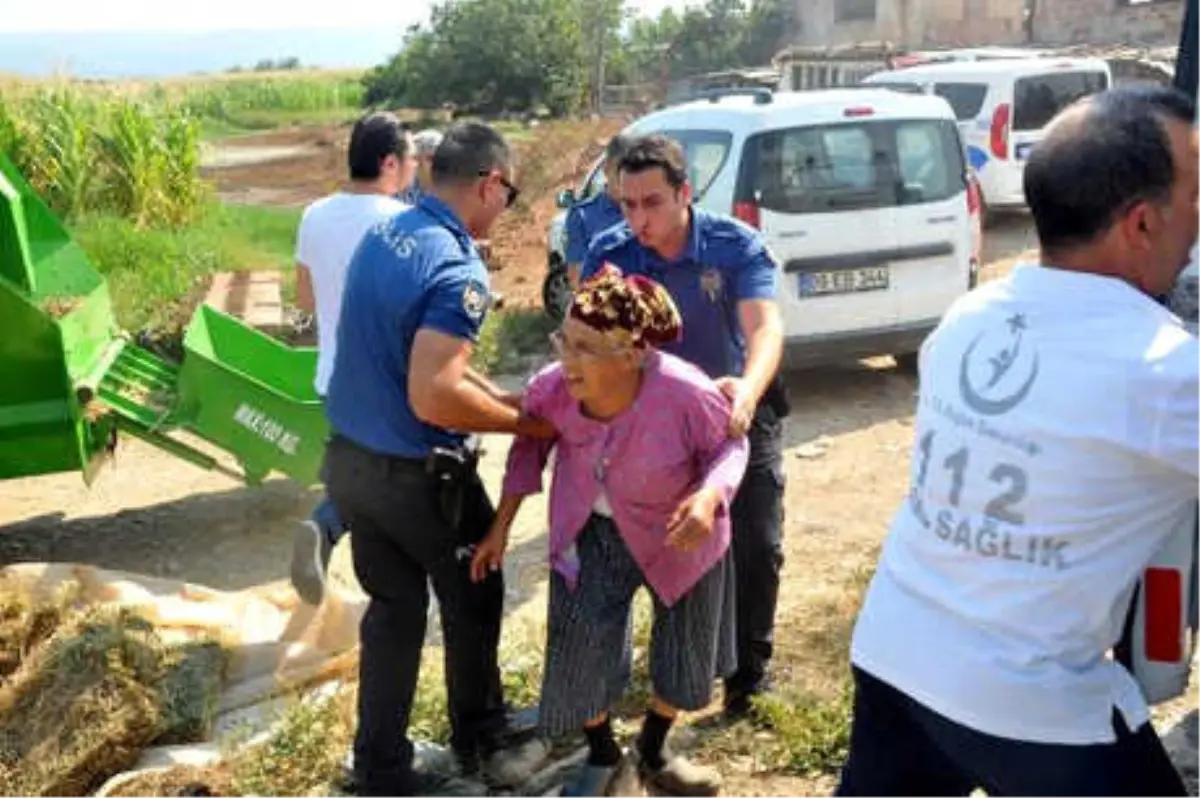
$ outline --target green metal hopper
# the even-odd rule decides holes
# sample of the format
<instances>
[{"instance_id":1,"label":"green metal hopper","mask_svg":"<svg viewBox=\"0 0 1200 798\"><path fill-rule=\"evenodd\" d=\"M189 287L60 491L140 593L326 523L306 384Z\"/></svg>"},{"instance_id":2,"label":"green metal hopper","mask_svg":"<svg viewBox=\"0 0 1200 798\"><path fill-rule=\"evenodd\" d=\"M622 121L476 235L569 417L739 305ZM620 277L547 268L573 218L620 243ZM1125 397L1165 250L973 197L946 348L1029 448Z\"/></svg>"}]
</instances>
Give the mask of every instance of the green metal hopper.
<instances>
[{"instance_id":1,"label":"green metal hopper","mask_svg":"<svg viewBox=\"0 0 1200 798\"><path fill-rule=\"evenodd\" d=\"M316 349L290 347L208 306L197 309L184 338L185 355L177 384L178 400L171 420L237 456L249 482L257 482L274 470L306 483L316 483L328 429L322 405L312 382L316 369Z\"/></svg>"},{"instance_id":2,"label":"green metal hopper","mask_svg":"<svg viewBox=\"0 0 1200 798\"><path fill-rule=\"evenodd\" d=\"M239 475L253 485L274 470L307 484L316 482L328 425L312 385L316 361L314 348L291 348L210 307L199 307L186 332L182 363L169 362L136 345L117 328L106 283L61 224L4 155L0 153L0 479L79 470L88 482L116 445L119 432L132 434L205 468L220 468L218 461L171 434L183 429L232 454L242 466Z\"/></svg>"}]
</instances>

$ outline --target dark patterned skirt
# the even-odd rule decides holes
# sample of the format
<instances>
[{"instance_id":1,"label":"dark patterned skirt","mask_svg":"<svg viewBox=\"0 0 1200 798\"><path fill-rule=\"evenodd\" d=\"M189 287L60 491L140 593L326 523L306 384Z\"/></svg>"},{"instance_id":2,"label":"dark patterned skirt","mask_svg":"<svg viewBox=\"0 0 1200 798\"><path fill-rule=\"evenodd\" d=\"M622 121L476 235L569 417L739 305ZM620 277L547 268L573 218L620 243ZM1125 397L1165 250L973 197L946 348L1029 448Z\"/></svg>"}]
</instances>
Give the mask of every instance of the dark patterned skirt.
<instances>
[{"instance_id":1,"label":"dark patterned skirt","mask_svg":"<svg viewBox=\"0 0 1200 798\"><path fill-rule=\"evenodd\" d=\"M574 731L613 706L626 689L630 673L632 628L631 611L635 592L645 584L643 575L611 519L593 515L576 542L580 565L579 583L573 591L558 572L551 572L547 650L540 711L542 729L551 737ZM688 593L668 609L652 591L654 614L649 655L650 675L656 696L672 706L685 711L701 710L710 703L714 679L734 673L736 662L733 556L728 552Z\"/></svg>"}]
</instances>

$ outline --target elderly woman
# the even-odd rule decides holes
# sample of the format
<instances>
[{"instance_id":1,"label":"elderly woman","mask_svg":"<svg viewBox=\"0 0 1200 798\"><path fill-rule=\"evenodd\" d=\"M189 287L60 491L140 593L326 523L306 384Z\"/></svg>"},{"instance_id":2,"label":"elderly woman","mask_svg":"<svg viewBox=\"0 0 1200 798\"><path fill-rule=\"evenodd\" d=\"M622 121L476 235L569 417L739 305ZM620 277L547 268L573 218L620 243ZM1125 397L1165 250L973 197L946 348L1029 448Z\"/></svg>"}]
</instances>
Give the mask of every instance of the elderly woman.
<instances>
[{"instance_id":1,"label":"elderly woman","mask_svg":"<svg viewBox=\"0 0 1200 798\"><path fill-rule=\"evenodd\" d=\"M638 587L648 585L655 604L649 668L655 694L636 746L638 773L655 791L684 795L715 795L720 787L720 774L669 753L663 744L679 710L694 711L709 705L714 679L730 674L735 666L729 505L746 468L747 443L727 438L730 405L707 376L690 364L654 349L681 336L681 317L664 288L643 277L626 277L610 266L579 287L561 330L552 337L562 360L533 377L525 396L526 412L549 420L561 433L554 445L519 438L511 450L496 524L476 552L472 567L475 579L500 566L510 526L524 496L541 491L541 474L552 447L557 447L550 501L550 556L552 568L546 662L540 712L543 731L552 736L583 728L590 748L588 763L564 794L603 796L626 758L614 738L608 713L627 685L631 604Z\"/></svg>"}]
</instances>

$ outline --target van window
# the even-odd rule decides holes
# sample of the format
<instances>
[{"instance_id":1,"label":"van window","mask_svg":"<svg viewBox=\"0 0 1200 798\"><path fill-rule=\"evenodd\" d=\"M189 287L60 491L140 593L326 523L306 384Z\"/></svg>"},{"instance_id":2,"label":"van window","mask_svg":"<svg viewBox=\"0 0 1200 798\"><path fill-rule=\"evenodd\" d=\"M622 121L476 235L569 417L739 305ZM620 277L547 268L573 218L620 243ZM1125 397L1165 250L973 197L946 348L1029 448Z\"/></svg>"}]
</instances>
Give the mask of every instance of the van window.
<instances>
[{"instance_id":1,"label":"van window","mask_svg":"<svg viewBox=\"0 0 1200 798\"><path fill-rule=\"evenodd\" d=\"M604 191L606 186L606 177L603 170L603 158L594 165L591 173L588 175L583 188L579 194L579 200L590 198Z\"/></svg>"},{"instance_id":2,"label":"van window","mask_svg":"<svg viewBox=\"0 0 1200 798\"><path fill-rule=\"evenodd\" d=\"M924 94L925 90L920 84L912 83L890 82L873 82L865 85L871 88L880 88L907 94L918 95Z\"/></svg>"},{"instance_id":3,"label":"van window","mask_svg":"<svg viewBox=\"0 0 1200 798\"><path fill-rule=\"evenodd\" d=\"M642 134L659 133L676 141L683 147L695 200L699 201L719 174L728 157L732 141L732 135L724 131L692 130L668 130L664 131L641 131ZM581 195L587 199L606 190L606 181L602 158L594 167L592 174L588 177Z\"/></svg>"},{"instance_id":4,"label":"van window","mask_svg":"<svg viewBox=\"0 0 1200 798\"><path fill-rule=\"evenodd\" d=\"M726 131L714 130L666 130L661 133L679 143L684 150L695 201L700 201L721 171L728 157L732 142L732 135Z\"/></svg>"},{"instance_id":5,"label":"van window","mask_svg":"<svg viewBox=\"0 0 1200 798\"><path fill-rule=\"evenodd\" d=\"M934 94L947 100L959 121L974 119L980 114L989 89L986 84L963 83L938 83L933 86Z\"/></svg>"},{"instance_id":6,"label":"van window","mask_svg":"<svg viewBox=\"0 0 1200 798\"><path fill-rule=\"evenodd\" d=\"M760 134L748 140L739 180L739 198L751 198L762 208L781 213L818 213L920 204L948 199L965 189L965 164L957 126L949 120L907 120L903 121L868 122L792 128Z\"/></svg>"},{"instance_id":7,"label":"van window","mask_svg":"<svg viewBox=\"0 0 1200 798\"><path fill-rule=\"evenodd\" d=\"M1014 104L1012 129L1018 131L1040 130L1061 110L1082 97L1108 89L1107 75L1103 72L1087 71L1042 74L1019 79L1014 84Z\"/></svg>"}]
</instances>

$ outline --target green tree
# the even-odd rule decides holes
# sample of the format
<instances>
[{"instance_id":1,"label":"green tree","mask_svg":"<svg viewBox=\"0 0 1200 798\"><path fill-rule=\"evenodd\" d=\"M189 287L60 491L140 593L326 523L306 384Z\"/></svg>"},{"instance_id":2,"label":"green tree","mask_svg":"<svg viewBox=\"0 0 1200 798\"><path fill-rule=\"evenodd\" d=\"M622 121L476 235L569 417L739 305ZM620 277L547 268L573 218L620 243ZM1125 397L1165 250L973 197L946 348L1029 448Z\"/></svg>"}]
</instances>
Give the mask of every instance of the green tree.
<instances>
[{"instance_id":1,"label":"green tree","mask_svg":"<svg viewBox=\"0 0 1200 798\"><path fill-rule=\"evenodd\" d=\"M668 7L656 18L631 16L626 0L441 0L432 10L429 24L408 30L400 51L365 77L367 105L392 104L431 108L450 104L473 112L522 111L545 107L557 115L595 102L601 85L650 82L721 70L764 65L785 42L790 29L792 0L709 0L680 14Z\"/></svg>"},{"instance_id":2,"label":"green tree","mask_svg":"<svg viewBox=\"0 0 1200 798\"><path fill-rule=\"evenodd\" d=\"M473 112L523 111L545 105L554 114L575 109L583 98L587 68L587 51L582 30L581 0L461 0L435 5L428 26L409 31L401 53L366 77L367 103L388 102L420 107L436 107L449 103Z\"/></svg>"},{"instance_id":3,"label":"green tree","mask_svg":"<svg viewBox=\"0 0 1200 798\"><path fill-rule=\"evenodd\" d=\"M580 14L580 30L586 46L584 56L587 75L587 87L586 96L592 104L599 99L599 91L603 85L624 82L628 79L626 59L620 35L620 27L626 12L624 0L575 0Z\"/></svg>"},{"instance_id":4,"label":"green tree","mask_svg":"<svg viewBox=\"0 0 1200 798\"><path fill-rule=\"evenodd\" d=\"M753 0L746 19L744 35L741 45L741 56L743 65L749 66L769 64L771 60L787 43L793 27L794 19L793 15L794 3L789 0Z\"/></svg>"}]
</instances>

